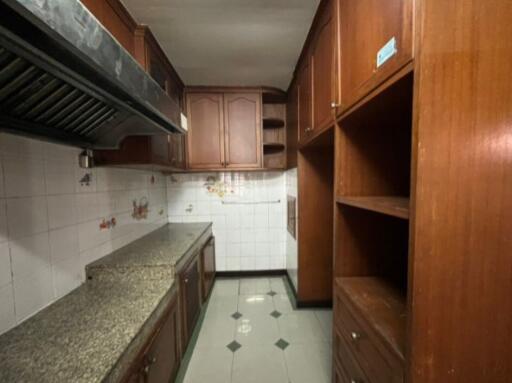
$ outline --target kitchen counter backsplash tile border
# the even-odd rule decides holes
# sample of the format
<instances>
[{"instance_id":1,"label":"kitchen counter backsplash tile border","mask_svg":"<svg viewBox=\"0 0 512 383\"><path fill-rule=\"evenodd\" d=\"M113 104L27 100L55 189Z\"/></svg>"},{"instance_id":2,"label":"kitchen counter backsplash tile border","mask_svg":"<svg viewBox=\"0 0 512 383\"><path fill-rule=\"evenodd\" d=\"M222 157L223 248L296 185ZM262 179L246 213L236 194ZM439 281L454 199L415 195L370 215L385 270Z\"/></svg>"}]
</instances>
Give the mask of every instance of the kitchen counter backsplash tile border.
<instances>
[{"instance_id":1,"label":"kitchen counter backsplash tile border","mask_svg":"<svg viewBox=\"0 0 512 383\"><path fill-rule=\"evenodd\" d=\"M159 173L143 171L104 168L82 169L78 167L78 156L80 149L2 133L0 139L0 335L80 285L85 279L85 265L137 239L167 223L167 178ZM141 201L148 204L141 209ZM137 210L134 215L134 200ZM101 225L105 221L111 225Z\"/></svg>"},{"instance_id":2,"label":"kitchen counter backsplash tile border","mask_svg":"<svg viewBox=\"0 0 512 383\"><path fill-rule=\"evenodd\" d=\"M169 222L212 222L214 235L216 239L216 266L218 271L238 271L284 269L286 265L286 193L284 172L223 172L219 173L174 174L167 177L168 203Z\"/></svg>"}]
</instances>

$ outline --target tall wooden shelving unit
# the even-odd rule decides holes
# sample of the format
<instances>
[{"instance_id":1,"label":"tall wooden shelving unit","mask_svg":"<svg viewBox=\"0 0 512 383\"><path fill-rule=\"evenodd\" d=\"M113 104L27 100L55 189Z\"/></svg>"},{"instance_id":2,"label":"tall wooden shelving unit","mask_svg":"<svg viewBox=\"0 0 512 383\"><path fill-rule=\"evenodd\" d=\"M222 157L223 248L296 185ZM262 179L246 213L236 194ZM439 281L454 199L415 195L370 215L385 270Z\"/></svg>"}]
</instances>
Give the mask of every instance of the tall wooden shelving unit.
<instances>
[{"instance_id":1,"label":"tall wooden shelving unit","mask_svg":"<svg viewBox=\"0 0 512 383\"><path fill-rule=\"evenodd\" d=\"M371 346L383 350L365 366L359 378L375 379L383 374L398 382L402 378L406 352L407 296L408 276L412 129L413 75L409 73L351 113L340 120L336 129L336 148L334 255L335 320L344 322L337 325L339 341L345 342L353 337L366 337ZM379 365L379 356L387 361L396 368L386 368ZM354 317L354 324L347 323L346 316ZM352 310L353 314L343 314L342 310ZM366 354L358 363L366 358Z\"/></svg>"},{"instance_id":2,"label":"tall wooden shelving unit","mask_svg":"<svg viewBox=\"0 0 512 383\"><path fill-rule=\"evenodd\" d=\"M378 1L337 0L338 18L338 57L341 82L335 129L334 280L333 379L335 383L355 382L386 383L499 383L512 382L510 355L512 351L512 175L512 87L510 65L512 58L512 2L505 0L477 3L470 0L441 1L402 0ZM382 69L372 67L375 54L392 36L396 50Z\"/></svg>"}]
</instances>

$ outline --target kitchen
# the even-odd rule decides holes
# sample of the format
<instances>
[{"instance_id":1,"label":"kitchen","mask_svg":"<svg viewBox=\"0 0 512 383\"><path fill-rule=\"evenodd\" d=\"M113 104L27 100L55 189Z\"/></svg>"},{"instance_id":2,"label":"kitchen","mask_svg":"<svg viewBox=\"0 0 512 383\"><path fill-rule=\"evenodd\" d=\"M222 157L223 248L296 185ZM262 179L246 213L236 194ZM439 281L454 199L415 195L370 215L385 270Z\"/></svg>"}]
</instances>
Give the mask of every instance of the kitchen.
<instances>
[{"instance_id":1,"label":"kitchen","mask_svg":"<svg viewBox=\"0 0 512 383\"><path fill-rule=\"evenodd\" d=\"M511 236L512 218L512 88L509 71L512 57L511 1L433 0L288 0L274 1L0 0L0 382L344 382L357 383L512 382Z\"/></svg>"}]
</instances>

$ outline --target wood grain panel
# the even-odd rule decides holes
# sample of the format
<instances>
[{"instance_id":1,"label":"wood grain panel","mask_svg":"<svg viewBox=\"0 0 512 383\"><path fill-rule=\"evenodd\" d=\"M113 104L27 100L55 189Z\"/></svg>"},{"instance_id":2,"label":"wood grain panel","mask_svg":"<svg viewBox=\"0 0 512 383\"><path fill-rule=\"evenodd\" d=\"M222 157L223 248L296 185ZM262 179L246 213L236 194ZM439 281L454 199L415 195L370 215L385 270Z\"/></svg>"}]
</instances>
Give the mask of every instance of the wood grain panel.
<instances>
[{"instance_id":1,"label":"wood grain panel","mask_svg":"<svg viewBox=\"0 0 512 383\"><path fill-rule=\"evenodd\" d=\"M237 94L224 94L224 116L226 141L225 139L226 167L231 168L257 168L262 166L262 159L261 104L261 93L241 93Z\"/></svg>"},{"instance_id":2,"label":"wood grain panel","mask_svg":"<svg viewBox=\"0 0 512 383\"><path fill-rule=\"evenodd\" d=\"M190 168L195 169L220 168L224 166L225 159L224 154L224 116L223 95L216 93L191 93L187 95L187 105L189 128L187 141L188 153L188 164Z\"/></svg>"},{"instance_id":3,"label":"wood grain panel","mask_svg":"<svg viewBox=\"0 0 512 383\"><path fill-rule=\"evenodd\" d=\"M458 383L469 382L502 383L512 381L512 234L512 87L511 74L512 50L512 3L508 0L475 1L470 0L431 0L420 2L417 24L421 29L416 42L419 46L416 65L415 123L416 151L416 182L413 195L414 216L411 272L410 305L412 309L410 328L410 365L408 381L416 383Z\"/></svg>"},{"instance_id":4,"label":"wood grain panel","mask_svg":"<svg viewBox=\"0 0 512 383\"><path fill-rule=\"evenodd\" d=\"M333 101L334 59L334 23L332 1L323 10L321 20L317 27L315 38L312 45L311 63L312 67L312 76L313 122L312 127L315 133L334 124L333 111L331 105Z\"/></svg>"},{"instance_id":5,"label":"wood grain panel","mask_svg":"<svg viewBox=\"0 0 512 383\"><path fill-rule=\"evenodd\" d=\"M310 148L312 149L300 151L298 157L298 272L299 276L298 299L302 302L311 302L330 301L332 297L333 229L333 177L334 155L332 146Z\"/></svg>"},{"instance_id":6,"label":"wood grain panel","mask_svg":"<svg viewBox=\"0 0 512 383\"><path fill-rule=\"evenodd\" d=\"M299 96L298 94L299 115L298 117L299 121L298 125L299 135L299 142L304 142L309 138L312 132L312 116L311 114L312 108L311 87L312 85L310 60L307 57L298 72L298 88Z\"/></svg>"},{"instance_id":7,"label":"wood grain panel","mask_svg":"<svg viewBox=\"0 0 512 383\"><path fill-rule=\"evenodd\" d=\"M337 111L341 112L373 89L412 59L413 53L412 46L412 8L413 0L389 0L384 2L380 0L339 0L339 42L340 40L341 98L342 107ZM397 53L381 66L378 69L376 59L378 51L394 37L397 41Z\"/></svg>"}]
</instances>

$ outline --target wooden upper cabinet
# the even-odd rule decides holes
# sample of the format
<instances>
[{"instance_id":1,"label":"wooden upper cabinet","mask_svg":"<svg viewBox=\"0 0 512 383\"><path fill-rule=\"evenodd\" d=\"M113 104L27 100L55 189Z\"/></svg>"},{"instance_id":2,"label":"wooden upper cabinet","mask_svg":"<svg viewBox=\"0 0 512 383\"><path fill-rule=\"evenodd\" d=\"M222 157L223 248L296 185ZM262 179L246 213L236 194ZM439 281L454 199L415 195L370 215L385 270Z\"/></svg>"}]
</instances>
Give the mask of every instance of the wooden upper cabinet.
<instances>
[{"instance_id":1,"label":"wooden upper cabinet","mask_svg":"<svg viewBox=\"0 0 512 383\"><path fill-rule=\"evenodd\" d=\"M338 36L340 52L340 77L341 109L345 110L370 92L413 59L412 38L412 0L338 0L339 20Z\"/></svg>"},{"instance_id":2,"label":"wooden upper cabinet","mask_svg":"<svg viewBox=\"0 0 512 383\"><path fill-rule=\"evenodd\" d=\"M313 118L312 129L316 132L330 126L334 123L333 112L333 101L335 103L333 86L334 72L334 42L335 38L334 31L335 27L334 22L332 2L327 2L325 7L322 11L316 32L313 39L311 56L312 76L312 95L313 103L312 116Z\"/></svg>"},{"instance_id":3,"label":"wooden upper cabinet","mask_svg":"<svg viewBox=\"0 0 512 383\"><path fill-rule=\"evenodd\" d=\"M90 11L132 56L135 54L134 36L134 32L137 26L135 21L124 7L119 0L80 0Z\"/></svg>"},{"instance_id":4,"label":"wooden upper cabinet","mask_svg":"<svg viewBox=\"0 0 512 383\"><path fill-rule=\"evenodd\" d=\"M312 132L312 127L311 110L312 106L311 91L311 73L309 60L307 57L301 68L299 68L298 77L298 104L299 108L298 117L299 142L302 142L310 136Z\"/></svg>"},{"instance_id":5,"label":"wooden upper cabinet","mask_svg":"<svg viewBox=\"0 0 512 383\"><path fill-rule=\"evenodd\" d=\"M257 168L261 167L262 146L261 143L261 93L226 93L224 97L225 142L225 155L226 167L231 168Z\"/></svg>"},{"instance_id":6,"label":"wooden upper cabinet","mask_svg":"<svg viewBox=\"0 0 512 383\"><path fill-rule=\"evenodd\" d=\"M188 145L188 164L190 169L198 169L219 168L223 167L225 162L224 149L224 114L223 95L220 93L189 93L187 97L187 111L189 128L187 141Z\"/></svg>"}]
</instances>

